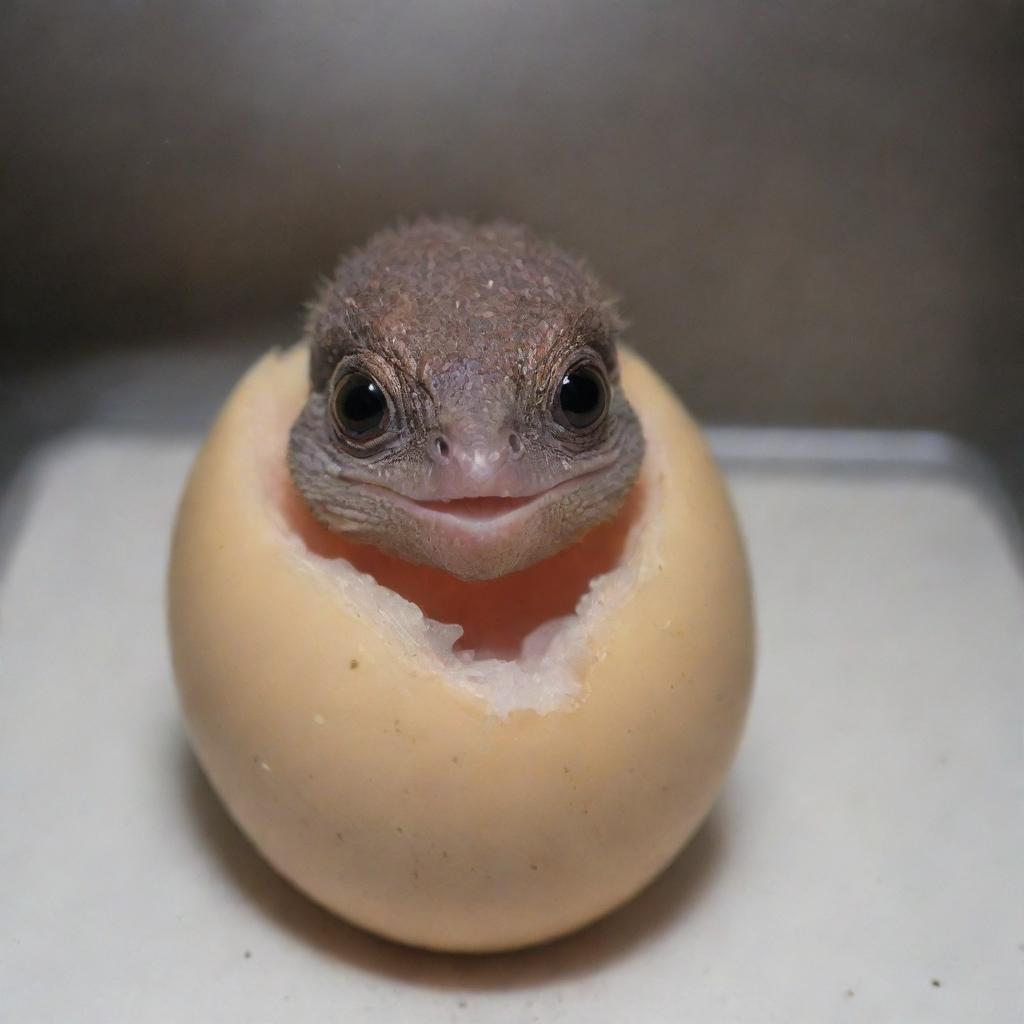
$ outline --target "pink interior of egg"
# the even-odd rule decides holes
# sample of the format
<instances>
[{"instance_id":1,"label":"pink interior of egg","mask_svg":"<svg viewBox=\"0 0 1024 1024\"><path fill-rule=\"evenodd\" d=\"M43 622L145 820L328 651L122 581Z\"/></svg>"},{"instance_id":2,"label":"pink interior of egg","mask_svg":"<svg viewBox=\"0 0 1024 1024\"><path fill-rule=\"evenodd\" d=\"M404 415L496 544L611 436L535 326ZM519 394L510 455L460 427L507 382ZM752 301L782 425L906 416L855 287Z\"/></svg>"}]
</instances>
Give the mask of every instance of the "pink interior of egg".
<instances>
[{"instance_id":1,"label":"pink interior of egg","mask_svg":"<svg viewBox=\"0 0 1024 1024\"><path fill-rule=\"evenodd\" d=\"M640 514L644 499L642 483L635 487L620 513L559 554L522 571L489 581L464 581L438 569L399 560L370 545L357 544L328 530L314 518L284 471L280 495L286 520L313 554L330 559L342 559L417 606L433 621L462 626L463 633L454 650L486 652L486 656L513 660L521 655L524 640L541 626L573 614L581 597L586 593L593 579L614 569L621 560L630 531Z\"/></svg>"}]
</instances>

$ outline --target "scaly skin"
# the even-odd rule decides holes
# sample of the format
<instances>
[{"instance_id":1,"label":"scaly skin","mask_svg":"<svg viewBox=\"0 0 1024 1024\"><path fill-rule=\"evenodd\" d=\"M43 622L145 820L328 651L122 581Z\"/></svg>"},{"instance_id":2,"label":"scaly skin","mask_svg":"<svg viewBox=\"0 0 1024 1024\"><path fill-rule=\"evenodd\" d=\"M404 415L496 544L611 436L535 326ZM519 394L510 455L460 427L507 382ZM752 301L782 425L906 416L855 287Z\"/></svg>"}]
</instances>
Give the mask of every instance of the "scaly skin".
<instances>
[{"instance_id":1,"label":"scaly skin","mask_svg":"<svg viewBox=\"0 0 1024 1024\"><path fill-rule=\"evenodd\" d=\"M615 345L621 326L609 295L577 261L522 228L502 223L480 226L445 219L378 233L363 249L344 259L312 308L306 329L311 351L311 395L291 431L288 458L292 479L318 520L354 540L371 543L403 559L429 564L466 579L488 579L524 568L561 550L618 511L638 476L644 445L640 424L620 388ZM372 441L353 440L340 423L338 391L353 372L369 377L388 400L387 426ZM565 374L583 364L604 379L607 399L597 421L581 429L559 418L559 394Z\"/></svg>"}]
</instances>

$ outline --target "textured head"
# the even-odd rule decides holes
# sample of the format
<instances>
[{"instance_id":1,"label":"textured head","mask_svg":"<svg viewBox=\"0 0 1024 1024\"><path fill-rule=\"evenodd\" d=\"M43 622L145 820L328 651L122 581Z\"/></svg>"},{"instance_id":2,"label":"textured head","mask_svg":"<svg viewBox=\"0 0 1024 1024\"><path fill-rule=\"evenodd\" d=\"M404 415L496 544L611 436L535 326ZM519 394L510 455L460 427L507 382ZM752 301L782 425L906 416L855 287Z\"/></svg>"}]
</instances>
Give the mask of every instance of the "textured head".
<instances>
[{"instance_id":1,"label":"textured head","mask_svg":"<svg viewBox=\"0 0 1024 1024\"><path fill-rule=\"evenodd\" d=\"M620 508L639 472L644 447L639 422L620 389L615 340L620 327L609 296L579 262L520 227L504 224L476 226L460 221L423 221L375 236L365 248L344 260L312 309L308 325L311 354L311 394L290 435L289 462L293 480L317 518L331 528L410 560L435 565L463 578L490 578L523 568L567 546Z\"/></svg>"}]
</instances>

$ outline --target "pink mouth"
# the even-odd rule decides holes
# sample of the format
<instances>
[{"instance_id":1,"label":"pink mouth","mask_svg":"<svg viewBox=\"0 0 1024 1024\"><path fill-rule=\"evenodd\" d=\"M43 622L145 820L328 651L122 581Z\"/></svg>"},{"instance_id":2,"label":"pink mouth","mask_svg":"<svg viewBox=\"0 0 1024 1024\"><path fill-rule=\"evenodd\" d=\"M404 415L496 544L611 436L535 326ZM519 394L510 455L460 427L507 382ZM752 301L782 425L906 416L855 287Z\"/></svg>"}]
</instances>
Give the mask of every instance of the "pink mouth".
<instances>
[{"instance_id":1,"label":"pink mouth","mask_svg":"<svg viewBox=\"0 0 1024 1024\"><path fill-rule=\"evenodd\" d=\"M606 467L602 466L562 481L546 489L527 495L462 497L443 500L411 498L384 486L363 481L350 481L352 486L374 491L420 520L462 538L485 543L508 535L526 524L532 516L580 486L588 479L604 471Z\"/></svg>"},{"instance_id":2,"label":"pink mouth","mask_svg":"<svg viewBox=\"0 0 1024 1024\"><path fill-rule=\"evenodd\" d=\"M496 519L534 502L539 494L516 497L482 497L427 501L416 501L415 504L421 508L465 520L484 521Z\"/></svg>"}]
</instances>

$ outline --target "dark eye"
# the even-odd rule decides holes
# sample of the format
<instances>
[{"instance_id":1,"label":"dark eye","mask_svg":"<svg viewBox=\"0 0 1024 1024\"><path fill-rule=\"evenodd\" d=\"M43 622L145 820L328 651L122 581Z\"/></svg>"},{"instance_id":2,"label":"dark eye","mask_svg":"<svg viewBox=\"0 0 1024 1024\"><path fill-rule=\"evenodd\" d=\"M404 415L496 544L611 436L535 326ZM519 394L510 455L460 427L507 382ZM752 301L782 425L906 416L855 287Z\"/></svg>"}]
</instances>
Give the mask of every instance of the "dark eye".
<instances>
[{"instance_id":1,"label":"dark eye","mask_svg":"<svg viewBox=\"0 0 1024 1024\"><path fill-rule=\"evenodd\" d=\"M359 441L367 441L381 435L390 420L388 402L382 389L372 377L360 372L350 372L342 376L335 385L332 403L333 419L338 429L349 438Z\"/></svg>"},{"instance_id":2,"label":"dark eye","mask_svg":"<svg viewBox=\"0 0 1024 1024\"><path fill-rule=\"evenodd\" d=\"M568 370L561 380L555 404L555 417L564 425L577 430L585 429L595 424L605 412L608 400L608 391L603 374L595 367L589 364L582 364Z\"/></svg>"}]
</instances>

